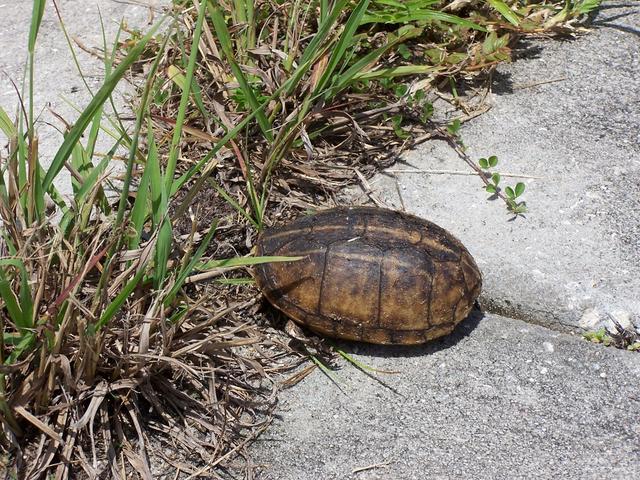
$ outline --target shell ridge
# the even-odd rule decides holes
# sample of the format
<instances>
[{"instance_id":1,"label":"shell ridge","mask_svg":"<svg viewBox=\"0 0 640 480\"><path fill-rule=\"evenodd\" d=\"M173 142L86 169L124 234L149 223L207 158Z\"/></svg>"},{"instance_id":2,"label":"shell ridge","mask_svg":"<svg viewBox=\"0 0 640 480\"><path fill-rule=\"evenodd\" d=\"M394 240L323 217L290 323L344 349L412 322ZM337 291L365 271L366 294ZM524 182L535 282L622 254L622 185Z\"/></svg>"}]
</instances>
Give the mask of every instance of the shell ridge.
<instances>
[{"instance_id":1,"label":"shell ridge","mask_svg":"<svg viewBox=\"0 0 640 480\"><path fill-rule=\"evenodd\" d=\"M318 302L316 307L316 311L317 315L322 315L321 310L323 295L328 259L331 247L332 247L333 243L327 245L324 255L323 264L323 269L321 275L320 285L320 289L318 297Z\"/></svg>"},{"instance_id":2,"label":"shell ridge","mask_svg":"<svg viewBox=\"0 0 640 480\"><path fill-rule=\"evenodd\" d=\"M432 325L432 303L433 287L435 276L435 272L429 272L430 274L429 290L427 299L427 303L429 307L427 310L427 323L430 328Z\"/></svg>"}]
</instances>

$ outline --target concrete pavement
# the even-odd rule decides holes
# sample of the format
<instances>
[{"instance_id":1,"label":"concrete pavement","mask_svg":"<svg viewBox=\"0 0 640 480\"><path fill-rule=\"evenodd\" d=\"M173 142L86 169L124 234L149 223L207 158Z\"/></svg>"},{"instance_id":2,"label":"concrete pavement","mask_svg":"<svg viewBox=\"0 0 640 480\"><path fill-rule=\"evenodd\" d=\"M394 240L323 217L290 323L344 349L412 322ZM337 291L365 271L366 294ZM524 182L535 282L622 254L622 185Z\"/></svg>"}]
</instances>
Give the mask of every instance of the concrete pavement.
<instances>
[{"instance_id":1,"label":"concrete pavement","mask_svg":"<svg viewBox=\"0 0 640 480\"><path fill-rule=\"evenodd\" d=\"M481 479L627 479L640 477L640 355L584 342L581 338L515 320L490 314L466 320L451 336L417 348L387 347L346 344L342 346L361 362L378 369L399 371L395 374L375 375L388 385L388 389L345 362L337 373L342 391L318 371L282 394L278 421L260 437L252 449L254 463L261 466L257 478L265 480L348 479L366 480L399 479L408 480L468 478ZM379 466L353 474L356 469L374 465Z\"/></svg>"},{"instance_id":2,"label":"concrete pavement","mask_svg":"<svg viewBox=\"0 0 640 480\"><path fill-rule=\"evenodd\" d=\"M253 447L254 462L261 465L259 479L510 479L624 479L640 477L640 355L587 343L578 334L607 324L612 316L629 329L637 328L640 310L640 5L606 3L595 19L593 33L573 41L529 42L525 57L511 65L500 66L490 99L493 109L463 126L461 134L472 158L499 156L499 172L528 175L530 179L504 178L508 186L524 180L530 213L512 222L500 201L488 201L479 179L470 175L403 173L380 175L371 182L376 194L388 204L400 208L396 179L407 211L431 220L450 230L468 246L484 274L483 308L493 312L467 320L451 337L414 349L349 345L355 359L378 369L400 371L398 375L379 375L396 393L342 361L342 391L318 371L282 394L279 420ZM444 142L429 142L411 152L390 170L467 170L466 166Z\"/></svg>"}]
</instances>

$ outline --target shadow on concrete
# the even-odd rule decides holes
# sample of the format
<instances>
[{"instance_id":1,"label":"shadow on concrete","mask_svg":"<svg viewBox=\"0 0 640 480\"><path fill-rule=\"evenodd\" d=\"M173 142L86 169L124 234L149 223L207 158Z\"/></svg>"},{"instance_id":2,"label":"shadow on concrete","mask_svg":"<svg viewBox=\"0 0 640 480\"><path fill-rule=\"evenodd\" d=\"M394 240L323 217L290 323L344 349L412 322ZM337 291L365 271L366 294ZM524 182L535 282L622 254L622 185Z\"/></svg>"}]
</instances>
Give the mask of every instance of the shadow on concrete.
<instances>
[{"instance_id":1,"label":"shadow on concrete","mask_svg":"<svg viewBox=\"0 0 640 480\"><path fill-rule=\"evenodd\" d=\"M426 343L422 345L375 345L358 342L336 342L336 346L345 353L389 358L398 357L409 357L426 356L450 348L471 334L471 333L477 326L484 316L483 312L475 307L471 314L463 321L459 324L451 334Z\"/></svg>"},{"instance_id":2,"label":"shadow on concrete","mask_svg":"<svg viewBox=\"0 0 640 480\"><path fill-rule=\"evenodd\" d=\"M640 37L640 28L634 26L617 23L618 20L627 18L640 13L640 7L635 3L621 3L615 4L603 5L589 14L584 22L584 25L593 28L610 28L631 34ZM519 40L512 50L512 61L536 59L540 57L545 47L538 41L531 39L524 38ZM509 73L496 70L491 75L492 93L499 95L508 95L514 93L514 86ZM577 39L569 35L557 35L554 41L559 42L570 42ZM617 9L626 9L624 12L617 14L613 11Z\"/></svg>"},{"instance_id":3,"label":"shadow on concrete","mask_svg":"<svg viewBox=\"0 0 640 480\"><path fill-rule=\"evenodd\" d=\"M512 51L512 61L525 60L530 60L539 58L542 54L544 47L540 43L536 42L532 39L525 38L521 38L513 48Z\"/></svg>"},{"instance_id":4,"label":"shadow on concrete","mask_svg":"<svg viewBox=\"0 0 640 480\"><path fill-rule=\"evenodd\" d=\"M614 23L614 21L621 19L640 13L640 9L637 4L617 4L615 5L606 5L601 7L591 20L591 26L597 27L604 28L602 27L610 28L631 34L640 37L640 28L624 24ZM599 18L602 11L611 10L618 8L634 8L636 9L618 14L613 14L605 18Z\"/></svg>"},{"instance_id":5,"label":"shadow on concrete","mask_svg":"<svg viewBox=\"0 0 640 480\"><path fill-rule=\"evenodd\" d=\"M502 72L496 69L492 75L491 92L497 95L508 95L514 93L514 84L511 77L511 73Z\"/></svg>"}]
</instances>

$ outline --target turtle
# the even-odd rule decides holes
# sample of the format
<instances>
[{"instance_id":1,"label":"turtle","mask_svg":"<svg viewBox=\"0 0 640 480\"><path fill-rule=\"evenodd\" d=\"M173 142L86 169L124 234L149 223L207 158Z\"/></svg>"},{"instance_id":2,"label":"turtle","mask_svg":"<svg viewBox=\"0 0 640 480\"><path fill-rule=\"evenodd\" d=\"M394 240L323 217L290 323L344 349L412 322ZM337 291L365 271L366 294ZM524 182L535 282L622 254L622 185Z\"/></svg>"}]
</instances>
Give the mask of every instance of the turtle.
<instances>
[{"instance_id":1,"label":"turtle","mask_svg":"<svg viewBox=\"0 0 640 480\"><path fill-rule=\"evenodd\" d=\"M482 275L471 254L457 238L434 223L406 213L378 207L358 206L331 208L301 217L285 225L267 229L257 237L256 256L279 256L302 257L291 261L265 263L255 266L254 273L257 285L270 303L296 322L323 336L379 344L420 344L448 334L470 313L482 288Z\"/></svg>"}]
</instances>

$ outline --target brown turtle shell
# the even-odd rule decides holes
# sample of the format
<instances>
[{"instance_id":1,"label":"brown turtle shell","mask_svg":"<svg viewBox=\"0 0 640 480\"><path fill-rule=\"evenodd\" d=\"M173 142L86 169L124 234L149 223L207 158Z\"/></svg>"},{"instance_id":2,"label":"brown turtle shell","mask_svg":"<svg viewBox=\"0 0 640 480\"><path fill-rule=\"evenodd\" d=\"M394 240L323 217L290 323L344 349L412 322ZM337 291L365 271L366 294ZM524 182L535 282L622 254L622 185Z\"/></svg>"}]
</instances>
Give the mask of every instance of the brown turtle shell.
<instances>
[{"instance_id":1,"label":"brown turtle shell","mask_svg":"<svg viewBox=\"0 0 640 480\"><path fill-rule=\"evenodd\" d=\"M468 315L481 290L481 273L469 252L454 236L435 224L411 215L375 207L352 207L331 209L300 218L282 227L267 230L258 238L256 255L303 256L303 260L259 265L255 270L256 281L268 300L292 319L323 335L339 338L381 344L418 344L450 333L458 323Z\"/></svg>"}]
</instances>

